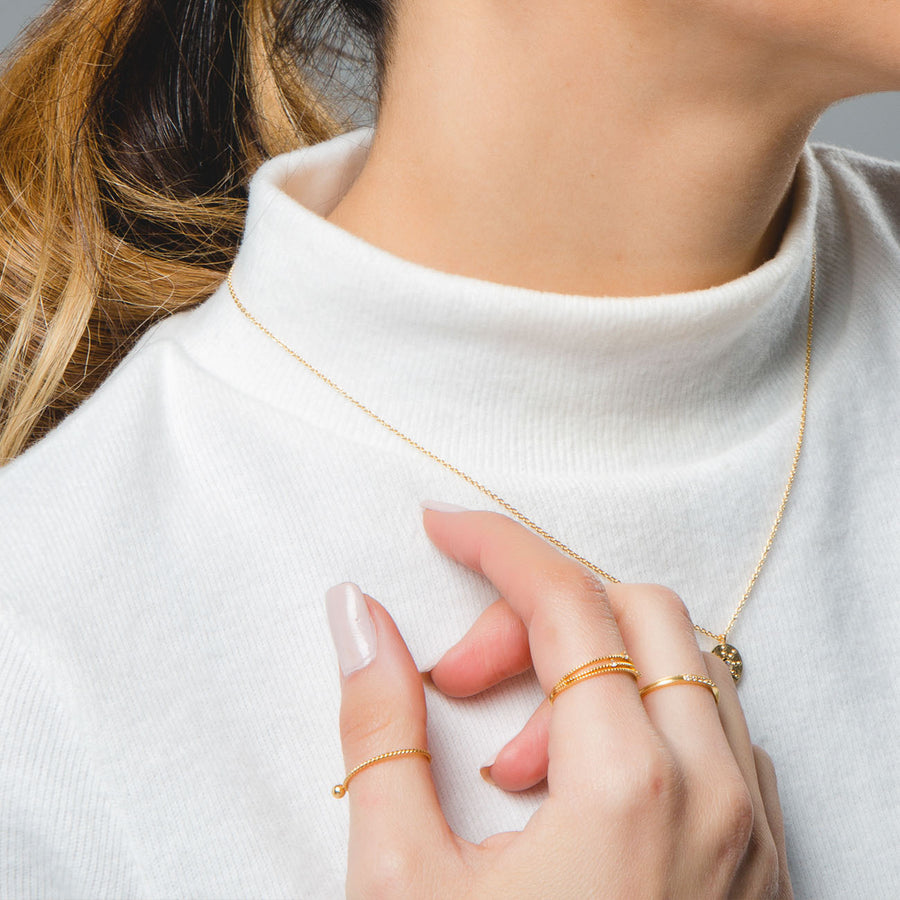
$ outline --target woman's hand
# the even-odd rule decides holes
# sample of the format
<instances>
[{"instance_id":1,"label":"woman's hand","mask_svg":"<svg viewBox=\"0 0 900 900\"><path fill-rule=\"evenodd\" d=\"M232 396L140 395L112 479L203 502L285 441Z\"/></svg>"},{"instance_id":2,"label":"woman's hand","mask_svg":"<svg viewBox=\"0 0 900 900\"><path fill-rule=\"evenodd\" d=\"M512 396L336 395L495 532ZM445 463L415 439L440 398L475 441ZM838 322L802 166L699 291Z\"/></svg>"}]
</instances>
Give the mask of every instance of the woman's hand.
<instances>
[{"instance_id":1,"label":"woman's hand","mask_svg":"<svg viewBox=\"0 0 900 900\"><path fill-rule=\"evenodd\" d=\"M410 897L791 897L778 801L766 758L754 754L730 677L724 668L710 670L722 692L718 710L709 690L691 685L651 693L642 701L633 678L616 673L580 682L560 695L552 707L542 708L519 746L540 751L546 733L548 797L521 833L497 835L476 846L453 835L442 813L427 763L415 756L376 765L361 772L351 783L348 897ZM643 674L642 683L675 674L710 672L696 644L692 627L681 601L659 587L620 586L613 597L584 569L511 520L492 513L441 513L425 512L425 527L438 548L486 577L498 588L509 609L493 609L504 635L498 668L485 656L464 693L505 677L528 663L521 638L525 634L538 678L546 694L567 671L594 658L628 651ZM426 746L425 705L421 679L394 624L382 607L347 588L330 597L329 612L344 675L341 732L347 770L392 749ZM435 671L437 683L459 688L467 651L465 640ZM482 646L483 619L469 647Z\"/></svg>"}]
</instances>

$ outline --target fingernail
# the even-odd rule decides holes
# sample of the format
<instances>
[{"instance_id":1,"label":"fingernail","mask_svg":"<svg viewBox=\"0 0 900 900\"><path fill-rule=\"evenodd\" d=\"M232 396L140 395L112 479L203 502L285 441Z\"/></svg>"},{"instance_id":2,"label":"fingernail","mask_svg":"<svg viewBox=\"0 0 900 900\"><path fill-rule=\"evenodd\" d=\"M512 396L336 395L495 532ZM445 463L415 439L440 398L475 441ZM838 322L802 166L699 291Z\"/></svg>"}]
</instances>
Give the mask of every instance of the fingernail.
<instances>
[{"instance_id":1,"label":"fingernail","mask_svg":"<svg viewBox=\"0 0 900 900\"><path fill-rule=\"evenodd\" d=\"M470 511L466 508L458 505L432 500L424 500L420 502L420 506L426 510L451 513L460 512L465 512Z\"/></svg>"},{"instance_id":2,"label":"fingernail","mask_svg":"<svg viewBox=\"0 0 900 900\"><path fill-rule=\"evenodd\" d=\"M497 786L491 776L491 769L495 762L496 762L497 754L495 754L490 761L484 764L480 769L481 776L485 782L492 786Z\"/></svg>"},{"instance_id":3,"label":"fingernail","mask_svg":"<svg viewBox=\"0 0 900 900\"><path fill-rule=\"evenodd\" d=\"M342 673L346 677L370 664L375 658L377 641L375 627L362 593L357 585L350 583L343 583L329 589L326 593L326 610L331 633Z\"/></svg>"}]
</instances>

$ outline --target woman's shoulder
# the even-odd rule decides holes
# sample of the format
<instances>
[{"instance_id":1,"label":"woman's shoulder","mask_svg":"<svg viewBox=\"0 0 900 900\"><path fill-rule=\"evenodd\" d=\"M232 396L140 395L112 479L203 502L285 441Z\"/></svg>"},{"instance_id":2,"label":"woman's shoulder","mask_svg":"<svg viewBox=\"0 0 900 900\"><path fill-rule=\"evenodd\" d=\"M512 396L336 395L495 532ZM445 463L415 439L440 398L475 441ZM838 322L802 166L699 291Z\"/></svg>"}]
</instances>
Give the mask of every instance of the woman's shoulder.
<instances>
[{"instance_id":1,"label":"woman's shoulder","mask_svg":"<svg viewBox=\"0 0 900 900\"><path fill-rule=\"evenodd\" d=\"M203 344L213 341L221 327L223 304L219 291L197 306L168 316L148 328L97 389L56 427L22 454L0 469L0 497L7 486L25 477L36 466L52 470L51 459L59 456L66 460L66 469L74 471L89 463L90 459L109 452L120 457L124 443L144 442L150 434L167 434L159 419L170 406L163 401L176 395L187 396L195 389L197 381L210 374L204 364Z\"/></svg>"},{"instance_id":2,"label":"woman's shoulder","mask_svg":"<svg viewBox=\"0 0 900 900\"><path fill-rule=\"evenodd\" d=\"M839 180L847 180L860 179L876 185L894 185L895 191L898 186L897 180L900 175L900 161L873 155L847 147L820 142L810 142L809 148L813 156L822 168L832 177ZM900 157L900 146L898 146L898 157Z\"/></svg>"},{"instance_id":3,"label":"woman's shoulder","mask_svg":"<svg viewBox=\"0 0 900 900\"><path fill-rule=\"evenodd\" d=\"M110 571L133 568L140 557L153 572L165 561L186 553L179 540L216 530L216 510L230 498L251 504L257 491L266 487L273 455L288 442L298 458L308 462L291 476L302 486L315 487L315 466L327 458L322 439L323 431L303 415L302 402L305 371L247 324L224 291L215 294L196 308L167 318L151 328L91 397L24 453L0 470L0 549L0 600L31 597L38 591L90 595L92 579L108 579ZM291 402L275 403L269 393L247 387L252 376L267 386L271 381Z\"/></svg>"},{"instance_id":4,"label":"woman's shoulder","mask_svg":"<svg viewBox=\"0 0 900 900\"><path fill-rule=\"evenodd\" d=\"M192 333L205 313L203 307L173 316L150 328L97 390L47 435L0 470L0 540L11 556L7 561L5 587L11 586L10 571L40 557L40 547L51 539L59 552L85 542L88 534L100 544L109 537L110 521L122 522L137 518L149 499L169 479L174 457L189 451L190 418L198 393L213 393L207 374L191 355Z\"/></svg>"},{"instance_id":5,"label":"woman's shoulder","mask_svg":"<svg viewBox=\"0 0 900 900\"><path fill-rule=\"evenodd\" d=\"M872 156L852 149L821 143L811 143L809 149L812 157L822 176L821 183L824 202L832 201L836 207L831 211L834 215L846 217L850 225L858 229L865 226L892 238L900 247L900 162Z\"/></svg>"},{"instance_id":6,"label":"woman's shoulder","mask_svg":"<svg viewBox=\"0 0 900 900\"><path fill-rule=\"evenodd\" d=\"M19 472L26 472L36 465L46 465L49 457L62 454L68 458L68 467L75 469L115 441L137 423L147 423L158 392L165 389L166 379L172 369L177 368L182 334L190 327L190 318L200 310L192 310L170 316L148 329L92 395L83 402L48 434L0 470L0 493L20 478Z\"/></svg>"}]
</instances>

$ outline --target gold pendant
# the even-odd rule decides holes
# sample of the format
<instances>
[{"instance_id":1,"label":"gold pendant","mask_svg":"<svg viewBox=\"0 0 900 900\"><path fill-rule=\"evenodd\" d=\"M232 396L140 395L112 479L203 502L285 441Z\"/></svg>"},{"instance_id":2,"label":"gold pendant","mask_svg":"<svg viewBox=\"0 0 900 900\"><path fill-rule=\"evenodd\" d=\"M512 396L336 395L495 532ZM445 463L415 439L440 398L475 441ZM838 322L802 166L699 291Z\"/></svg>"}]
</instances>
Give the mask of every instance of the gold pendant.
<instances>
[{"instance_id":1,"label":"gold pendant","mask_svg":"<svg viewBox=\"0 0 900 900\"><path fill-rule=\"evenodd\" d=\"M737 684L741 680L743 669L743 663L742 658L737 648L727 643L723 642L714 647L711 652L716 656L723 660L730 670L733 680Z\"/></svg>"}]
</instances>

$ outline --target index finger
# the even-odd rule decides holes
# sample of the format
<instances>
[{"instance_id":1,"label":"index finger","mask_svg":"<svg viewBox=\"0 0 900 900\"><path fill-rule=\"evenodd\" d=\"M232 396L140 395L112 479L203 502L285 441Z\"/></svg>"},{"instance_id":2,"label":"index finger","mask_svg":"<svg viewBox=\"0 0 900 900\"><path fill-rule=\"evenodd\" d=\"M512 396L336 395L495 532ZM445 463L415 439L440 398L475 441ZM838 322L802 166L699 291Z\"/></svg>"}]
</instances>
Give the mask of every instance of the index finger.
<instances>
[{"instance_id":1,"label":"index finger","mask_svg":"<svg viewBox=\"0 0 900 900\"><path fill-rule=\"evenodd\" d=\"M505 516L489 512L441 512L425 509L425 529L436 546L455 560L488 578L526 625L536 675L547 695L562 676L593 659L625 653L625 646L602 583L581 565L565 556L535 534ZM551 721L548 782L551 790L569 781L578 790L597 774L597 759L613 760L631 752L630 743L652 731L633 678L619 672L583 681L558 696ZM564 773L562 783L554 773Z\"/></svg>"},{"instance_id":2,"label":"index finger","mask_svg":"<svg viewBox=\"0 0 900 900\"><path fill-rule=\"evenodd\" d=\"M592 573L516 522L498 513L477 511L445 514L425 509L424 524L429 537L442 552L491 581L526 626L536 673L543 689L548 694L559 678L579 664L596 657L625 653L625 647L603 585Z\"/></svg>"}]
</instances>

